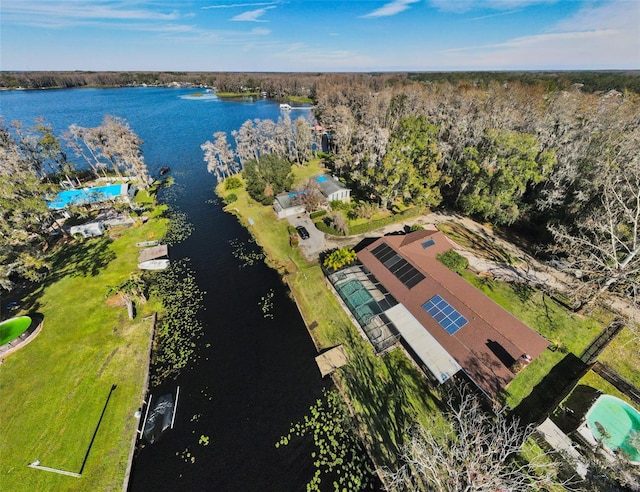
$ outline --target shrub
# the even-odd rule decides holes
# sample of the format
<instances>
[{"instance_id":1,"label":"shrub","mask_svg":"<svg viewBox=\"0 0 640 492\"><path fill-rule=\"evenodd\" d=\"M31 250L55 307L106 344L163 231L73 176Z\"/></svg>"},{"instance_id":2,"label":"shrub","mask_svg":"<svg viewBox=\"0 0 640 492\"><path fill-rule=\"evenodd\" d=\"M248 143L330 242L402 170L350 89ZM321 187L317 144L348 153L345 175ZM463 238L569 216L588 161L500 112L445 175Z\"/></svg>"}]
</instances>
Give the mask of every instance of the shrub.
<instances>
[{"instance_id":1,"label":"shrub","mask_svg":"<svg viewBox=\"0 0 640 492\"><path fill-rule=\"evenodd\" d=\"M324 233L336 236L344 235L342 233L333 228L331 223L330 223L328 219L324 219L326 220L316 222L315 225L317 229Z\"/></svg>"},{"instance_id":2,"label":"shrub","mask_svg":"<svg viewBox=\"0 0 640 492\"><path fill-rule=\"evenodd\" d=\"M347 220L341 212L337 211L332 213L328 215L327 219L332 227L336 230L343 235L349 235L349 226Z\"/></svg>"},{"instance_id":3,"label":"shrub","mask_svg":"<svg viewBox=\"0 0 640 492\"><path fill-rule=\"evenodd\" d=\"M231 193L227 195L224 198L225 203L230 204L236 201L237 201L238 198L236 194L235 193Z\"/></svg>"},{"instance_id":4,"label":"shrub","mask_svg":"<svg viewBox=\"0 0 640 492\"><path fill-rule=\"evenodd\" d=\"M352 206L350 202L344 202L340 200L333 200L330 202L330 206L331 210L336 211L347 211L351 210Z\"/></svg>"},{"instance_id":5,"label":"shrub","mask_svg":"<svg viewBox=\"0 0 640 492\"><path fill-rule=\"evenodd\" d=\"M319 211L312 212L310 215L310 219L313 220L317 218L325 216L327 213L327 211L325 210L317 210Z\"/></svg>"},{"instance_id":6,"label":"shrub","mask_svg":"<svg viewBox=\"0 0 640 492\"><path fill-rule=\"evenodd\" d=\"M424 227L420 224L416 223L412 225L411 224L410 231L413 232L420 230L424 230Z\"/></svg>"},{"instance_id":7,"label":"shrub","mask_svg":"<svg viewBox=\"0 0 640 492\"><path fill-rule=\"evenodd\" d=\"M453 271L460 274L467 268L469 263L467 259L454 250L452 249L440 254L435 258L439 261Z\"/></svg>"},{"instance_id":8,"label":"shrub","mask_svg":"<svg viewBox=\"0 0 640 492\"><path fill-rule=\"evenodd\" d=\"M360 218L369 219L373 217L379 210L379 206L377 204L373 203L366 202L362 202L357 205L354 210L354 214L356 218Z\"/></svg>"},{"instance_id":9,"label":"shrub","mask_svg":"<svg viewBox=\"0 0 640 492\"><path fill-rule=\"evenodd\" d=\"M343 267L351 264L356 261L357 255L352 248L341 248L333 251L324 258L323 265L327 268L336 271Z\"/></svg>"},{"instance_id":10,"label":"shrub","mask_svg":"<svg viewBox=\"0 0 640 492\"><path fill-rule=\"evenodd\" d=\"M224 185L226 190L238 189L243 187L243 183L241 179L237 176L233 176L226 178L224 181Z\"/></svg>"}]
</instances>

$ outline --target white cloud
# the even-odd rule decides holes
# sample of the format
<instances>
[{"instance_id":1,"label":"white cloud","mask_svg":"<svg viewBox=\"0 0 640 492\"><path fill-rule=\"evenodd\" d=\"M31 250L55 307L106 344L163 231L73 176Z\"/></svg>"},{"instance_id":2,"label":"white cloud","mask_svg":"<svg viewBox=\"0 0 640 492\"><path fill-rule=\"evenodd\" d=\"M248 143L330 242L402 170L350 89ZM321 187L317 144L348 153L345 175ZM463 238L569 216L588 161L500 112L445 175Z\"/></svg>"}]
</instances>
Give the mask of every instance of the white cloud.
<instances>
[{"instance_id":1,"label":"white cloud","mask_svg":"<svg viewBox=\"0 0 640 492\"><path fill-rule=\"evenodd\" d=\"M144 22L151 23L173 21L183 17L175 10L159 9L154 5L146 6L144 2L133 3L134 7L120 1L108 0L35 0L27 2L19 0L2 0L2 22L6 25L18 25L60 29L68 27L87 25L98 25L120 27L131 22Z\"/></svg>"},{"instance_id":2,"label":"white cloud","mask_svg":"<svg viewBox=\"0 0 640 492\"><path fill-rule=\"evenodd\" d=\"M412 4L417 2L421 0L394 0L369 13L361 16L365 18L378 17L392 16L409 9L411 4Z\"/></svg>"},{"instance_id":3,"label":"white cloud","mask_svg":"<svg viewBox=\"0 0 640 492\"><path fill-rule=\"evenodd\" d=\"M517 37L498 43L445 50L441 52L446 57L443 61L450 67L470 66L489 69L530 68L562 68L573 69L621 68L640 68L640 38L638 32L640 21L640 3L617 1L596 6L587 5L572 16L555 23L547 32L533 35Z\"/></svg>"},{"instance_id":4,"label":"white cloud","mask_svg":"<svg viewBox=\"0 0 640 492\"><path fill-rule=\"evenodd\" d=\"M555 3L559 0L430 0L431 6L441 11L457 13L464 13L475 10L509 10L518 9L534 5L547 4Z\"/></svg>"},{"instance_id":5,"label":"white cloud","mask_svg":"<svg viewBox=\"0 0 640 492\"><path fill-rule=\"evenodd\" d=\"M257 2L255 3L246 3L228 4L214 5L202 7L203 10L210 9L234 8L254 7L257 6L264 6L275 5L279 2Z\"/></svg>"},{"instance_id":6,"label":"white cloud","mask_svg":"<svg viewBox=\"0 0 640 492\"><path fill-rule=\"evenodd\" d=\"M260 19L268 10L275 8L275 6L270 6L263 8L259 9L245 12L237 15L229 20L234 21L257 22L268 22L268 21Z\"/></svg>"}]
</instances>

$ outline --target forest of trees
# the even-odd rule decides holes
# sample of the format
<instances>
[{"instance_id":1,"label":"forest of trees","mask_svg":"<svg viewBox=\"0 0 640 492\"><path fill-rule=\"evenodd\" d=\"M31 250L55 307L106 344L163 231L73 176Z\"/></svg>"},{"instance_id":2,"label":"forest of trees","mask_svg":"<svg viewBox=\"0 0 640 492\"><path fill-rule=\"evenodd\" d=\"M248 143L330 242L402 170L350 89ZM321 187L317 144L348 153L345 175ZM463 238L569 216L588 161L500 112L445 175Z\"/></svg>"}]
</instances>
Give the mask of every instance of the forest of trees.
<instances>
[{"instance_id":1,"label":"forest of trees","mask_svg":"<svg viewBox=\"0 0 640 492\"><path fill-rule=\"evenodd\" d=\"M636 92L611 90L603 93L586 93L578 85L565 90L549 89L546 84L503 83L491 82L480 88L466 83L409 83L372 91L369 85L334 83L318 85L315 116L331 135L332 153L327 162L361 196L387 208L400 199L404 205L423 204L433 207L440 206L496 225L516 227L544 252L551 250L562 258L568 270L581 272L584 288L575 294L582 302L595 299L608 289L636 297L640 272L640 129L640 97Z\"/></svg>"},{"instance_id":2,"label":"forest of trees","mask_svg":"<svg viewBox=\"0 0 640 492\"><path fill-rule=\"evenodd\" d=\"M411 206L442 207L501 227L510 227L524 233L537 252L558 255L568 271L580 273L584 287L575 292L576 303L592 302L607 290L637 298L640 269L640 127L640 95L632 91L585 92L579 83L560 90L544 81L488 81L478 84L456 75L454 81L427 82L398 75L328 74L316 80L314 118L324 130L330 153L323 154L327 166L354 190L353 195L363 204L372 203L383 209ZM208 168L221 179L237 172L251 160L253 170L263 155L272 154L300 165L320 146L318 133L312 123L299 118L293 125L287 117L278 121L248 121L233 133L235 150L223 132L215 133L215 141L202 144ZM283 189L266 173L250 172L252 197L264 203Z\"/></svg>"},{"instance_id":3,"label":"forest of trees","mask_svg":"<svg viewBox=\"0 0 640 492\"><path fill-rule=\"evenodd\" d=\"M611 90L640 92L640 71L585 71L493 72L437 72L337 73L251 73L229 72L105 72L83 71L54 72L40 71L0 71L0 88L14 89L19 88L30 89L86 87L116 87L150 85L166 86L174 84L215 87L222 92L240 93L245 92L265 92L272 98L285 98L289 96L303 96L315 99L317 86L337 83L365 86L374 91L393 86L399 87L415 82L427 85L444 83L482 88L492 83L507 83L516 82L531 86L542 86L549 90L567 90L576 84L586 93Z\"/></svg>"}]
</instances>

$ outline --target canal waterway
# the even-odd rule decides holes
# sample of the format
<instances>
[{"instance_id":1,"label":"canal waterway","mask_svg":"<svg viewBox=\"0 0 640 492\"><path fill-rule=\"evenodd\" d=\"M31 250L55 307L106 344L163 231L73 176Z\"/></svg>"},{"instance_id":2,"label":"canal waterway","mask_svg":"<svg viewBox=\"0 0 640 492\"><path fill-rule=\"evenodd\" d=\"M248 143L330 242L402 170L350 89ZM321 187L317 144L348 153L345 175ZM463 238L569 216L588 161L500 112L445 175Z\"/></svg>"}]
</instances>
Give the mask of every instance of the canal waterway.
<instances>
[{"instance_id":1,"label":"canal waterway","mask_svg":"<svg viewBox=\"0 0 640 492\"><path fill-rule=\"evenodd\" d=\"M291 423L301 419L321 393L324 385L314 361L316 351L296 307L275 271L260 261L246 267L233 254L233 242L239 241L254 249L248 233L233 216L225 213L213 193L214 177L206 172L201 145L217 131L232 131L249 118L276 119L281 115L278 104L268 101L223 101L216 98L194 98L188 96L198 90L159 88L123 88L119 89L81 89L46 91L16 91L0 93L0 114L7 123L17 119L29 127L39 115L53 125L56 134L61 134L72 124L96 127L107 114L125 118L145 143L143 148L147 165L154 176L162 166L169 166L176 183L164 197L173 207L185 213L194 230L190 237L170 250L173 259L187 258L201 289L206 293L202 318L205 328L203 337L198 341L197 358L177 379L151 391L156 396L180 386L180 395L174 429L165 434L159 442L141 447L135 457L129 488L132 492L151 490L289 491L302 490L313 473L310 441L293 442L285 447L274 447L280 436L287 433ZM260 300L273 293L273 319L264 316Z\"/></svg>"}]
</instances>

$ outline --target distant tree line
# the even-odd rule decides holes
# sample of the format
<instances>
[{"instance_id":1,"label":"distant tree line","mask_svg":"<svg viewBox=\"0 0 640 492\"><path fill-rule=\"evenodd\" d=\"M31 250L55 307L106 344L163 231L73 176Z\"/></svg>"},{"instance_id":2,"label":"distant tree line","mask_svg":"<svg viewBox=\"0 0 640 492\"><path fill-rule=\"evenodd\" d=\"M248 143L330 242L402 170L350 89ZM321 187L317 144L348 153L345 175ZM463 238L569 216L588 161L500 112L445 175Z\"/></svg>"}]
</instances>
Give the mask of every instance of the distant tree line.
<instances>
[{"instance_id":1,"label":"distant tree line","mask_svg":"<svg viewBox=\"0 0 640 492\"><path fill-rule=\"evenodd\" d=\"M113 72L78 71L62 72L39 71L0 71L0 88L23 88L27 89L89 87L116 87L150 85L166 86L174 83L198 86L216 87L220 92L265 92L271 97L303 96L315 99L318 85L338 85L355 83L361 86L366 85L371 90L378 91L385 87L398 87L414 81L427 85L444 83L481 88L487 87L490 83L517 83L534 86L543 86L548 90L567 90L576 85L588 93L611 90L640 92L640 71L566 71L484 72L407 72L365 73L253 73L231 72Z\"/></svg>"}]
</instances>

